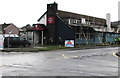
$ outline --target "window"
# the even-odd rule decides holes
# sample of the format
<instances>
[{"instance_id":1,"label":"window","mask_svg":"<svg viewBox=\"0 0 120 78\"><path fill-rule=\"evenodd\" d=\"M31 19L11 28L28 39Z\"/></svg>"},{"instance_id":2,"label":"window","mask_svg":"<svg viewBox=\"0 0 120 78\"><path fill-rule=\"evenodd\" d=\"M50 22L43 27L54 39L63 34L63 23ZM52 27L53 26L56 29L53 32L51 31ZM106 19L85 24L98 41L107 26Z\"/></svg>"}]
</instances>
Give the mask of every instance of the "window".
<instances>
[{"instance_id":1,"label":"window","mask_svg":"<svg viewBox=\"0 0 120 78\"><path fill-rule=\"evenodd\" d=\"M80 24L80 21L82 20L74 19L69 19L69 24Z\"/></svg>"},{"instance_id":2,"label":"window","mask_svg":"<svg viewBox=\"0 0 120 78\"><path fill-rule=\"evenodd\" d=\"M82 33L81 38L84 39L85 39L85 37Z\"/></svg>"},{"instance_id":3,"label":"window","mask_svg":"<svg viewBox=\"0 0 120 78\"><path fill-rule=\"evenodd\" d=\"M75 29L76 33L78 33L80 32L80 28L78 27L76 27L76 31Z\"/></svg>"},{"instance_id":4,"label":"window","mask_svg":"<svg viewBox=\"0 0 120 78\"><path fill-rule=\"evenodd\" d=\"M76 24L77 22L77 20L75 19L73 19L73 23Z\"/></svg>"},{"instance_id":5,"label":"window","mask_svg":"<svg viewBox=\"0 0 120 78\"><path fill-rule=\"evenodd\" d=\"M75 38L79 38L79 34L75 34Z\"/></svg>"},{"instance_id":6,"label":"window","mask_svg":"<svg viewBox=\"0 0 120 78\"><path fill-rule=\"evenodd\" d=\"M85 24L86 22L85 18L82 18L82 24Z\"/></svg>"},{"instance_id":7,"label":"window","mask_svg":"<svg viewBox=\"0 0 120 78\"><path fill-rule=\"evenodd\" d=\"M93 35L91 33L90 35L90 39L93 39Z\"/></svg>"}]
</instances>

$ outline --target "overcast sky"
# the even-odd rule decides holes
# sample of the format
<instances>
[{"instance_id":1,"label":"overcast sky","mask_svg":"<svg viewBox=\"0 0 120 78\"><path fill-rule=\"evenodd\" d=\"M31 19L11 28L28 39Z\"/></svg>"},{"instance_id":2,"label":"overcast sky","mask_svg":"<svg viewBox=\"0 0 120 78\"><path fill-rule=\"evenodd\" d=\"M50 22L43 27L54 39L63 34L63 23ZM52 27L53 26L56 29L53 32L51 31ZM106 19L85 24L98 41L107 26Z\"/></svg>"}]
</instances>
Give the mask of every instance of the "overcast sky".
<instances>
[{"instance_id":1,"label":"overcast sky","mask_svg":"<svg viewBox=\"0 0 120 78\"><path fill-rule=\"evenodd\" d=\"M37 21L42 14L46 11L47 7L46 5L49 3L53 3L55 1L57 4L58 2L58 9L60 10L67 11L80 14L88 15L101 18L106 18L106 14L109 13L111 14L111 21L117 21L118 19L118 1L120 1L120 0L0 0L0 24L7 23L13 23L18 27L22 27L26 25L27 24L31 24L31 25L35 23L37 23Z\"/></svg>"}]
</instances>

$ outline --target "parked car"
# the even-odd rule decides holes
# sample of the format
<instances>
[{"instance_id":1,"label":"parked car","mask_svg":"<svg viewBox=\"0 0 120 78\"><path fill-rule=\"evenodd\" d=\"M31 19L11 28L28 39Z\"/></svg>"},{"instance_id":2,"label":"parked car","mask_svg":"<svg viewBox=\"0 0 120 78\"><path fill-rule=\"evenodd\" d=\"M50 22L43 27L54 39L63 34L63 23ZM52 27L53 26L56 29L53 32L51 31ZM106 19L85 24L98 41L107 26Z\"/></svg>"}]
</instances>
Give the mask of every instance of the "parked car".
<instances>
[{"instance_id":1,"label":"parked car","mask_svg":"<svg viewBox=\"0 0 120 78\"><path fill-rule=\"evenodd\" d=\"M25 47L31 45L28 41L19 37L5 37L4 42L4 47Z\"/></svg>"}]
</instances>

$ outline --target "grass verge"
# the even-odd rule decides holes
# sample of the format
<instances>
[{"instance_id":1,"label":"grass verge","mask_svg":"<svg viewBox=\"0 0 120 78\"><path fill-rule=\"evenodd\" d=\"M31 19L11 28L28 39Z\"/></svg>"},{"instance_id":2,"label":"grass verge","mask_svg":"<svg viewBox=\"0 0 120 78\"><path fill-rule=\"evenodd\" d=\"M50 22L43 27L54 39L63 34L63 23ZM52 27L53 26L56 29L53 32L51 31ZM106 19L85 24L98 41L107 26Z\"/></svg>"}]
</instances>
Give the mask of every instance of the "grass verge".
<instances>
[{"instance_id":1,"label":"grass verge","mask_svg":"<svg viewBox=\"0 0 120 78\"><path fill-rule=\"evenodd\" d=\"M46 51L57 50L64 49L62 50L67 49L74 49L72 50L81 49L87 49L98 48L102 48L112 46L118 46L116 45L105 45L101 44L97 45L92 44L90 45L77 45L77 46L73 48L63 47L65 46L51 45L46 45L40 46L42 45L36 46L27 47L23 48L6 48L2 51L5 52L35 52Z\"/></svg>"},{"instance_id":2,"label":"grass verge","mask_svg":"<svg viewBox=\"0 0 120 78\"><path fill-rule=\"evenodd\" d=\"M63 46L59 46L49 45L45 45L43 46L35 46L23 48L6 48L2 51L5 52L34 52L47 51L56 50L65 49L69 49Z\"/></svg>"}]
</instances>

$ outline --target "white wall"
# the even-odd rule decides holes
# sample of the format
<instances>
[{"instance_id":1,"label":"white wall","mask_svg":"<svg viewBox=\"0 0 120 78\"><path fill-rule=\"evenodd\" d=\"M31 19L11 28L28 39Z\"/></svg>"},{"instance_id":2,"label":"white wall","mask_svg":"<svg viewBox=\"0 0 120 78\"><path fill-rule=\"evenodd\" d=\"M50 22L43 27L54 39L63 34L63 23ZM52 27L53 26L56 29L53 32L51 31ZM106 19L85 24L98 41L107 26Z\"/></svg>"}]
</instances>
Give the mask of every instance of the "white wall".
<instances>
[{"instance_id":1,"label":"white wall","mask_svg":"<svg viewBox=\"0 0 120 78\"><path fill-rule=\"evenodd\" d=\"M39 22L40 24L44 24L46 27L47 23L47 14L45 14L41 20Z\"/></svg>"}]
</instances>

